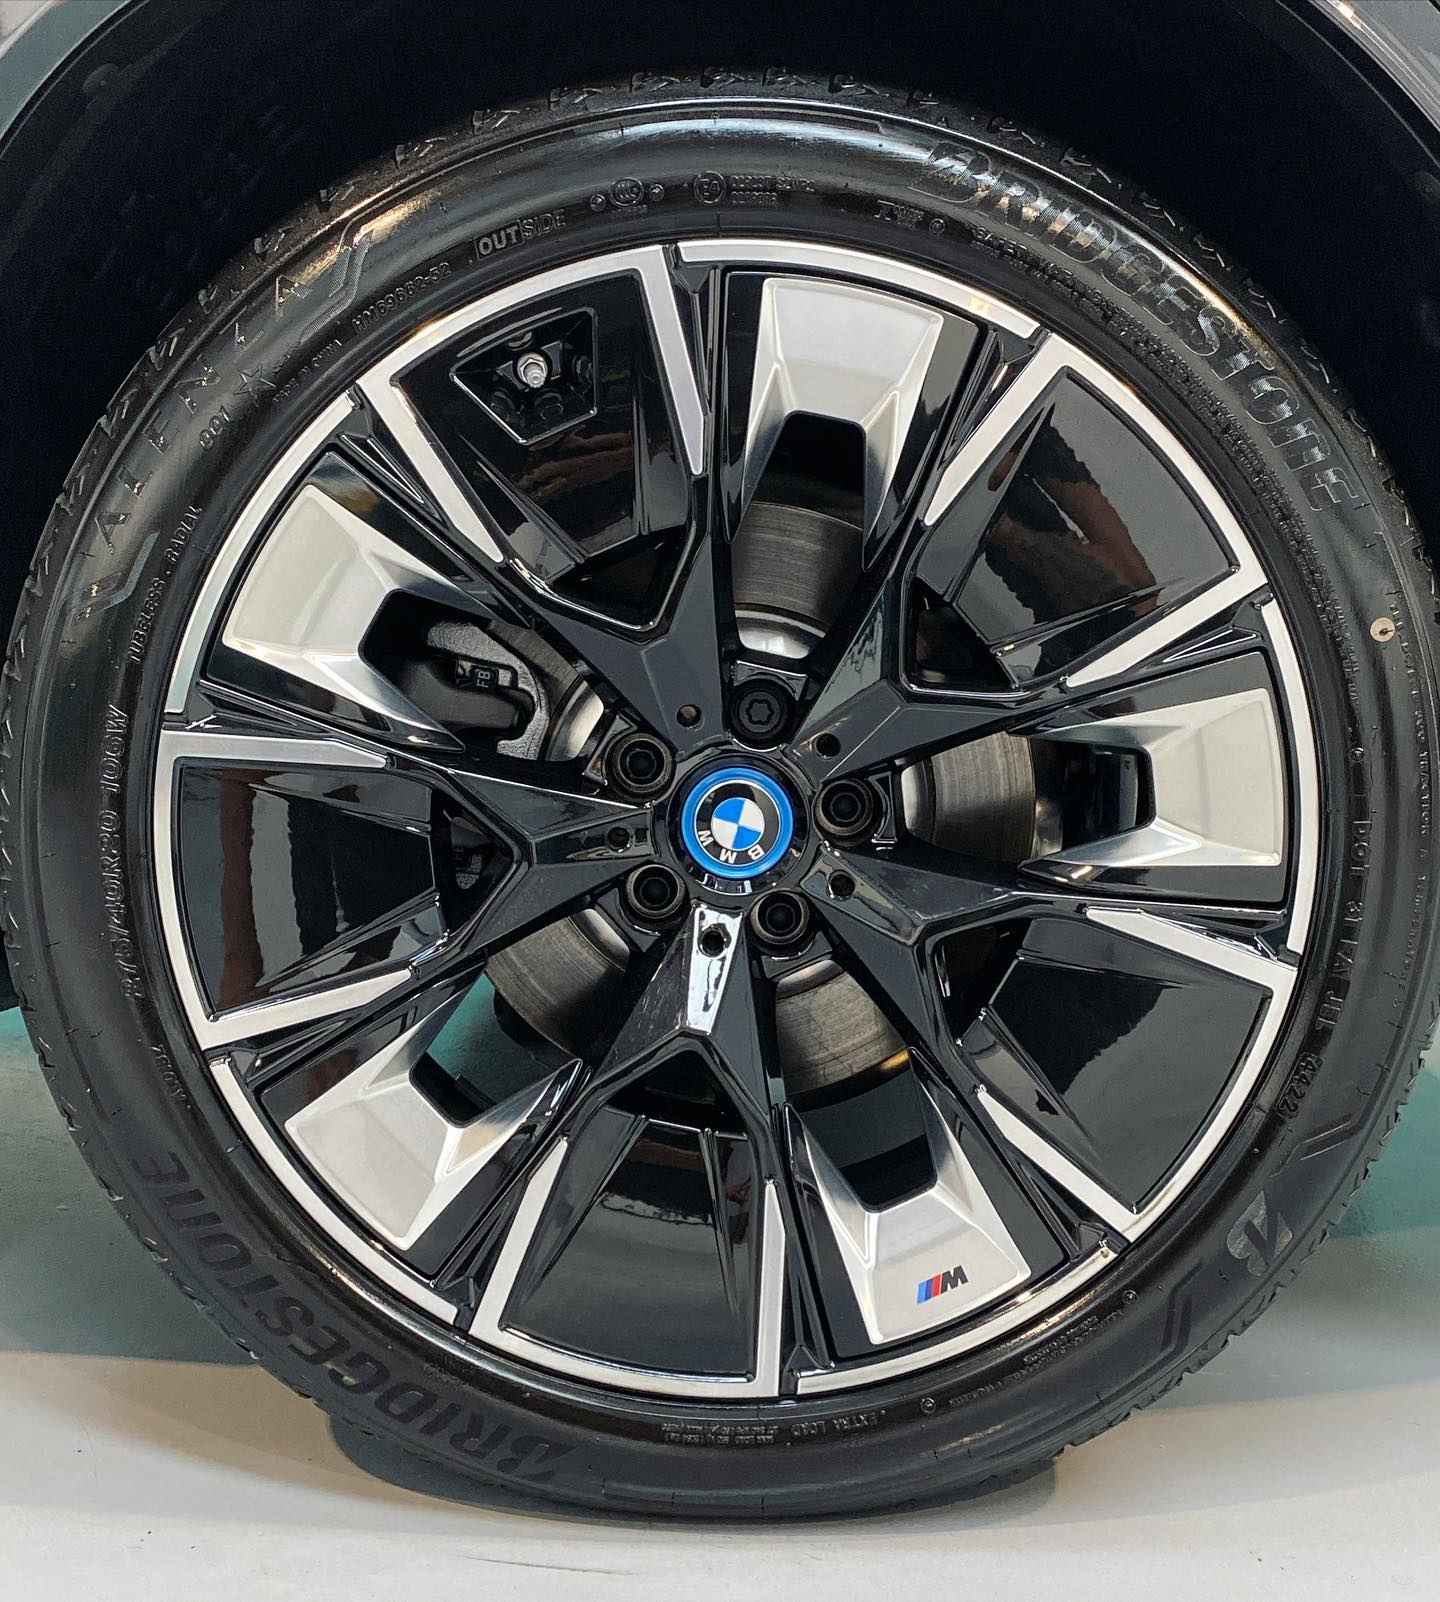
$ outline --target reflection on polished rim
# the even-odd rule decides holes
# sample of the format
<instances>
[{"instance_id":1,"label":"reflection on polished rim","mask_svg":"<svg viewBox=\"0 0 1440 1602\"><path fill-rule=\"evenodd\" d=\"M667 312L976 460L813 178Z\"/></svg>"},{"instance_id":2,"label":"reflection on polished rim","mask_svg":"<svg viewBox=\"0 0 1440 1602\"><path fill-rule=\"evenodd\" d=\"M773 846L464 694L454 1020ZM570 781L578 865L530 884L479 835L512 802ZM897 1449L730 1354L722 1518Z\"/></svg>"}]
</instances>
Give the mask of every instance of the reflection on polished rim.
<instances>
[{"instance_id":1,"label":"reflection on polished rim","mask_svg":"<svg viewBox=\"0 0 1440 1602\"><path fill-rule=\"evenodd\" d=\"M994 297L913 265L799 241L723 239L634 248L539 274L443 316L390 352L298 435L233 527L207 576L178 653L157 753L154 842L162 930L184 1016L246 1138L317 1228L396 1293L485 1347L587 1383L671 1396L762 1398L846 1390L970 1352L1059 1304L1159 1221L1198 1180L1251 1098L1286 1018L1313 909L1318 828L1315 748L1294 646L1259 559L1228 504L1166 423L1087 352ZM802 485L846 540L847 579L815 614L738 615L733 561L753 517ZM997 861L957 800L942 846L916 819L928 764L986 741L1021 742L1037 782L1018 850ZM684 806L726 767L761 776L795 813L753 874L707 871ZM838 979L876 1019L884 1054L824 1083L798 1076L782 1048L781 1007ZM598 954L592 988L562 1034L511 1001L499 959L561 923L587 930ZM762 679L789 721L760 755L731 733L738 693ZM803 907L792 938L758 936L749 901L778 887ZM632 876L655 863L685 884L685 906L649 915ZM638 729L664 756L629 788L606 752ZM727 851L770 828L742 785L724 819ZM819 801L839 779L863 823L856 838ZM524 354L549 387L517 381Z\"/></svg>"}]
</instances>

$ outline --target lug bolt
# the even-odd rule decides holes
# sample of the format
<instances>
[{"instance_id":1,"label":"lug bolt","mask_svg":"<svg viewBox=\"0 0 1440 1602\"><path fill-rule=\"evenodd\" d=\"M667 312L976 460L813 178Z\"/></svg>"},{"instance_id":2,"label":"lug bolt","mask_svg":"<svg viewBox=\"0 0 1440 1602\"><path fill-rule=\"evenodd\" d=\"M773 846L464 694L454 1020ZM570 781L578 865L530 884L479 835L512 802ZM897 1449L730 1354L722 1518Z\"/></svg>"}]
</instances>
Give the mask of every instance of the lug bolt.
<instances>
[{"instance_id":1,"label":"lug bolt","mask_svg":"<svg viewBox=\"0 0 1440 1602\"><path fill-rule=\"evenodd\" d=\"M757 900L749 915L752 928L761 939L773 946L792 945L805 935L809 921L808 907L801 897L792 892L780 890L767 893Z\"/></svg>"},{"instance_id":2,"label":"lug bolt","mask_svg":"<svg viewBox=\"0 0 1440 1602\"><path fill-rule=\"evenodd\" d=\"M853 841L862 837L874 822L877 808L874 794L865 783L853 779L841 779L824 786L815 803L816 820L822 830L833 839Z\"/></svg>"},{"instance_id":3,"label":"lug bolt","mask_svg":"<svg viewBox=\"0 0 1440 1602\"><path fill-rule=\"evenodd\" d=\"M637 916L647 921L663 921L673 916L684 903L686 894L684 884L677 872L662 864L650 863L636 869L625 879L624 892L627 903Z\"/></svg>"},{"instance_id":4,"label":"lug bolt","mask_svg":"<svg viewBox=\"0 0 1440 1602\"><path fill-rule=\"evenodd\" d=\"M635 796L647 796L659 793L669 784L674 772L674 762L668 748L654 737L638 730L625 735L612 746L607 756L607 768L613 783Z\"/></svg>"},{"instance_id":5,"label":"lug bolt","mask_svg":"<svg viewBox=\"0 0 1440 1602\"><path fill-rule=\"evenodd\" d=\"M731 718L737 735L748 743L767 746L778 743L791 721L793 703L786 688L770 680L756 677L737 687L731 701Z\"/></svg>"},{"instance_id":6,"label":"lug bolt","mask_svg":"<svg viewBox=\"0 0 1440 1602\"><path fill-rule=\"evenodd\" d=\"M538 390L548 382L550 375L549 363L545 355L538 351L531 351L519 357L515 364L517 375L525 386L533 390Z\"/></svg>"}]
</instances>

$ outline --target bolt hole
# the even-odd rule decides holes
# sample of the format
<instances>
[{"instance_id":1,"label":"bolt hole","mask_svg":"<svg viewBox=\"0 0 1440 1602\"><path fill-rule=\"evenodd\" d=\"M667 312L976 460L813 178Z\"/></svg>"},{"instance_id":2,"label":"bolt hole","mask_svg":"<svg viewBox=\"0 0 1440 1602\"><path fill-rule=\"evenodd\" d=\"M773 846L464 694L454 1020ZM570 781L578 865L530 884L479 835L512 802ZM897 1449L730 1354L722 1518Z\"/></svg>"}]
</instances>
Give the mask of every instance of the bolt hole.
<instances>
[{"instance_id":1,"label":"bolt hole","mask_svg":"<svg viewBox=\"0 0 1440 1602\"><path fill-rule=\"evenodd\" d=\"M826 833L835 838L853 840L865 834L875 820L876 800L870 788L859 780L841 779L826 786L817 798L815 819Z\"/></svg>"},{"instance_id":2,"label":"bolt hole","mask_svg":"<svg viewBox=\"0 0 1440 1602\"><path fill-rule=\"evenodd\" d=\"M752 910L750 916L752 926L758 935L769 943L776 946L792 944L804 936L808 923L808 909L800 897L789 891L775 891L761 897Z\"/></svg>"},{"instance_id":3,"label":"bolt hole","mask_svg":"<svg viewBox=\"0 0 1440 1602\"><path fill-rule=\"evenodd\" d=\"M830 876L828 884L828 893L833 900L847 900L854 894L856 887L855 881L849 874L842 872L836 872Z\"/></svg>"},{"instance_id":4,"label":"bolt hole","mask_svg":"<svg viewBox=\"0 0 1440 1602\"><path fill-rule=\"evenodd\" d=\"M611 749L607 758L607 765L612 779L617 785L635 795L650 795L664 789L673 775L673 759L664 744L652 736L636 731L623 736Z\"/></svg>"},{"instance_id":5,"label":"bolt hole","mask_svg":"<svg viewBox=\"0 0 1440 1602\"><path fill-rule=\"evenodd\" d=\"M611 848L618 851L627 848L631 840L630 830L617 826L611 828L607 833L607 841Z\"/></svg>"},{"instance_id":6,"label":"bolt hole","mask_svg":"<svg viewBox=\"0 0 1440 1602\"><path fill-rule=\"evenodd\" d=\"M814 744L816 752L823 758L829 760L839 755L841 748L841 744L838 738L830 733L823 733L816 737Z\"/></svg>"},{"instance_id":7,"label":"bolt hole","mask_svg":"<svg viewBox=\"0 0 1440 1602\"><path fill-rule=\"evenodd\" d=\"M688 703L681 706L676 713L676 720L682 727L691 728L700 723L701 715L700 709L693 704Z\"/></svg>"},{"instance_id":8,"label":"bolt hole","mask_svg":"<svg viewBox=\"0 0 1440 1602\"><path fill-rule=\"evenodd\" d=\"M723 927L712 925L701 931L698 943L702 953L711 957L717 957L723 954L729 942L728 934Z\"/></svg>"},{"instance_id":9,"label":"bolt hole","mask_svg":"<svg viewBox=\"0 0 1440 1602\"><path fill-rule=\"evenodd\" d=\"M625 881L625 894L630 907L640 917L653 922L671 917L679 909L685 900L685 888L680 876L671 869L661 864L648 864L633 871Z\"/></svg>"}]
</instances>

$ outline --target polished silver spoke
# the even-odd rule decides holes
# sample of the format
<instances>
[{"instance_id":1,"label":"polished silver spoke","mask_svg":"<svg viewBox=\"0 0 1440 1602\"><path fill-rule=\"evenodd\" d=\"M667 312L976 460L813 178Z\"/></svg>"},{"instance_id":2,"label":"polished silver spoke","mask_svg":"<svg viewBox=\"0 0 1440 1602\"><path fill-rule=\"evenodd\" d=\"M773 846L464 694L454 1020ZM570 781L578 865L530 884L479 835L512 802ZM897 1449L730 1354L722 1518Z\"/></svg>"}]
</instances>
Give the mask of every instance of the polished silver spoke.
<instances>
[{"instance_id":1,"label":"polished silver spoke","mask_svg":"<svg viewBox=\"0 0 1440 1602\"><path fill-rule=\"evenodd\" d=\"M457 585L380 531L313 482L301 487L264 539L239 588L221 631L221 643L230 650L371 712L403 737L451 748L457 742L369 662L361 649L385 602L398 592L416 595L464 612L470 601Z\"/></svg>"},{"instance_id":2,"label":"polished silver spoke","mask_svg":"<svg viewBox=\"0 0 1440 1602\"><path fill-rule=\"evenodd\" d=\"M798 1140L871 1343L876 1346L919 1336L936 1327L971 1315L1031 1278L1031 1269L954 1132L928 1092L921 1092L920 1104L934 1176L932 1185L885 1207L866 1206L818 1141L801 1126Z\"/></svg>"},{"instance_id":3,"label":"polished silver spoke","mask_svg":"<svg viewBox=\"0 0 1440 1602\"><path fill-rule=\"evenodd\" d=\"M933 530L940 523L962 492L991 470L1036 412L1058 379L1072 367L1073 348L1054 335L1043 335L1036 341L1028 357L1017 368L1004 370L998 377L993 398L981 413L976 425L942 469L922 513L922 523ZM964 566L961 562L957 576L963 576Z\"/></svg>"},{"instance_id":4,"label":"polished silver spoke","mask_svg":"<svg viewBox=\"0 0 1440 1602\"><path fill-rule=\"evenodd\" d=\"M1269 992L1282 1003L1289 998L1296 976L1295 965L1278 957L1257 941L1246 941L1173 916L1161 916L1145 908L1109 906L1091 902L1084 905L1084 915L1094 923L1169 951Z\"/></svg>"},{"instance_id":5,"label":"polished silver spoke","mask_svg":"<svg viewBox=\"0 0 1440 1602\"><path fill-rule=\"evenodd\" d=\"M447 1209L457 1202L512 1137L548 1103L561 1076L556 1075L524 1088L477 1118L460 1123L443 1113L417 1085L412 1073L454 1010L454 1003L433 1010L287 1120L284 1131L319 1177L379 1235L402 1252L413 1246Z\"/></svg>"},{"instance_id":6,"label":"polished silver spoke","mask_svg":"<svg viewBox=\"0 0 1440 1602\"><path fill-rule=\"evenodd\" d=\"M943 314L882 291L816 279L771 277L763 283L747 431L744 444L742 504L748 506L786 420L799 413L852 423L861 430L865 440L864 531L867 538L875 531L920 404L925 380L944 327Z\"/></svg>"},{"instance_id":7,"label":"polished silver spoke","mask_svg":"<svg viewBox=\"0 0 1440 1602\"><path fill-rule=\"evenodd\" d=\"M1180 676L1166 704L1147 706L1098 704L1048 720L1029 731L1038 738L1144 754L1152 816L1133 828L1059 851L1030 863L1031 870L1082 884L1115 869L1128 873L1164 867L1199 868L1277 869L1283 865L1286 838L1285 761L1273 696L1268 684L1206 696L1204 671Z\"/></svg>"}]
</instances>

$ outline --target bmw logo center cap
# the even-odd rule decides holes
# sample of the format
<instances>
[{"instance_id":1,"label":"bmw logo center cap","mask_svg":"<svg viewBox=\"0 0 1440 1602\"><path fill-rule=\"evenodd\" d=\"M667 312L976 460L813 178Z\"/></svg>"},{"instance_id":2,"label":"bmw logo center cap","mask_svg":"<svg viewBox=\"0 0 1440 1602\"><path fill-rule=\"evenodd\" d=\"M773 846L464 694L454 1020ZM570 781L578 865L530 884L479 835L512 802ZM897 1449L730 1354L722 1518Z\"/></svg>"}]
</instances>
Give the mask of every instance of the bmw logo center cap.
<instances>
[{"instance_id":1,"label":"bmw logo center cap","mask_svg":"<svg viewBox=\"0 0 1440 1602\"><path fill-rule=\"evenodd\" d=\"M794 816L789 798L775 781L751 767L729 767L707 775L696 784L685 801L681 817L681 833L686 850L704 871L721 878L736 880L753 878L773 868L784 857L794 835Z\"/></svg>"}]
</instances>

